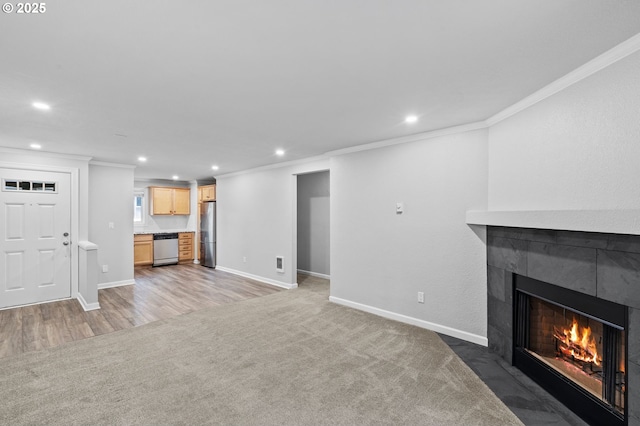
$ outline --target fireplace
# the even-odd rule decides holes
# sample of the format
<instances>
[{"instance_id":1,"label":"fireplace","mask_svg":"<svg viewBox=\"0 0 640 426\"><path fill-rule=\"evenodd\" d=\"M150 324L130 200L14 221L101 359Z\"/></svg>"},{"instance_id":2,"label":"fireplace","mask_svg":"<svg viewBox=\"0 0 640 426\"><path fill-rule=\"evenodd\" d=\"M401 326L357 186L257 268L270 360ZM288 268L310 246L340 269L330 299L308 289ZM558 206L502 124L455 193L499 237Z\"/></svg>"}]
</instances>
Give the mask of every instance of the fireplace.
<instances>
[{"instance_id":1,"label":"fireplace","mask_svg":"<svg viewBox=\"0 0 640 426\"><path fill-rule=\"evenodd\" d=\"M624 425L626 417L626 341L627 307L519 275L514 275L514 332L513 363L570 408L580 413L581 417L593 424Z\"/></svg>"},{"instance_id":2,"label":"fireplace","mask_svg":"<svg viewBox=\"0 0 640 426\"><path fill-rule=\"evenodd\" d=\"M487 226L487 333L489 349L520 369L590 424L640 425L640 236L555 230Z\"/></svg>"}]
</instances>

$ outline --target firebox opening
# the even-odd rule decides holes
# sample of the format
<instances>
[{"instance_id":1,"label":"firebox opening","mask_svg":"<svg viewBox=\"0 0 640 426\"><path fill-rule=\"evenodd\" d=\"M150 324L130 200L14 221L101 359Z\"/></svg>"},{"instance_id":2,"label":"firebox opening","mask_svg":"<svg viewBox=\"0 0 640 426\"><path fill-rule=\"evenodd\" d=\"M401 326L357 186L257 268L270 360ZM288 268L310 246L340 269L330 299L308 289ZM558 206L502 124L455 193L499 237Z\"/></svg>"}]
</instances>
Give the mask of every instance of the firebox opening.
<instances>
[{"instance_id":1,"label":"firebox opening","mask_svg":"<svg viewBox=\"0 0 640 426\"><path fill-rule=\"evenodd\" d=\"M615 329L610 332L617 334L607 343L615 345L614 351L608 351L610 357L617 355L617 359L605 360L604 343L606 339L604 330L607 326L602 322L561 306L530 296L530 338L528 347L523 348L530 354L559 373L565 376L594 396L609 404L621 414L624 413L625 373L624 352L624 331ZM605 362L612 362L616 367L612 369L613 379L613 391L610 402L604 388L604 366Z\"/></svg>"},{"instance_id":2,"label":"firebox opening","mask_svg":"<svg viewBox=\"0 0 640 426\"><path fill-rule=\"evenodd\" d=\"M572 409L591 424L627 424L626 403L626 338L627 310L624 306L525 277L514 275L514 347L513 356L514 364Z\"/></svg>"}]
</instances>

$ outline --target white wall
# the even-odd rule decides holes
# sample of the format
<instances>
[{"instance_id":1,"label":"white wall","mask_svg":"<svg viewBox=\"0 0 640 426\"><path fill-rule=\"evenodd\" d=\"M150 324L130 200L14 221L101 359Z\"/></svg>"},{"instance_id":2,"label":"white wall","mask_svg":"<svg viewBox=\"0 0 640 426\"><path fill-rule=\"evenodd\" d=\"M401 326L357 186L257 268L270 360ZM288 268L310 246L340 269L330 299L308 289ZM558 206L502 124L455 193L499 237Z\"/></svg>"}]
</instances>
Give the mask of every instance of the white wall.
<instances>
[{"instance_id":1,"label":"white wall","mask_svg":"<svg viewBox=\"0 0 640 426\"><path fill-rule=\"evenodd\" d=\"M563 210L640 209L640 114L640 53L636 52L570 87L491 127L489 139L489 193L488 206L490 210Z\"/></svg>"},{"instance_id":2,"label":"white wall","mask_svg":"<svg viewBox=\"0 0 640 426\"><path fill-rule=\"evenodd\" d=\"M297 263L298 270L306 271L324 275L330 275L330 245L330 193L329 189L330 181L330 175L329 171L319 172L299 175L297 183Z\"/></svg>"},{"instance_id":3,"label":"white wall","mask_svg":"<svg viewBox=\"0 0 640 426\"><path fill-rule=\"evenodd\" d=\"M297 278L294 269L294 264L296 231L294 227L296 210L296 174L328 169L329 161L325 159L282 167L259 169L243 173L217 177L216 197L217 201L217 264L219 269L237 272L287 286L295 286ZM285 273L278 273L275 268L275 256L284 256Z\"/></svg>"},{"instance_id":4,"label":"white wall","mask_svg":"<svg viewBox=\"0 0 640 426\"><path fill-rule=\"evenodd\" d=\"M392 317L479 343L486 343L486 292L485 227L471 228L464 223L466 210L486 209L487 195L487 130L469 132L339 156L331 157L331 300ZM404 214L396 214L396 202L404 202ZM417 292L425 292L425 304L417 303Z\"/></svg>"},{"instance_id":5,"label":"white wall","mask_svg":"<svg viewBox=\"0 0 640 426\"><path fill-rule=\"evenodd\" d=\"M90 164L89 169L89 240L98 245L98 265L108 265L108 272L104 273L100 271L98 275L98 284L119 284L131 283L134 277L133 262L133 191L134 171L132 167L118 167ZM113 223L113 229L109 228L109 223Z\"/></svg>"}]
</instances>

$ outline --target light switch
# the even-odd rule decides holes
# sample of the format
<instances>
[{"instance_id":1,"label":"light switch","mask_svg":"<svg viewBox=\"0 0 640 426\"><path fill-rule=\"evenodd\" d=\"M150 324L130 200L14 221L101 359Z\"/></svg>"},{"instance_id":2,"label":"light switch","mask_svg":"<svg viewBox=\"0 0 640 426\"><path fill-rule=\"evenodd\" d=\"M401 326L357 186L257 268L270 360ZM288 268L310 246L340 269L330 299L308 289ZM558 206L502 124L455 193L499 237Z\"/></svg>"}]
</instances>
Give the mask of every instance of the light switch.
<instances>
[{"instance_id":1,"label":"light switch","mask_svg":"<svg viewBox=\"0 0 640 426\"><path fill-rule=\"evenodd\" d=\"M396 202L396 214L402 214L404 211L404 206L402 202L398 202L397 204Z\"/></svg>"},{"instance_id":2,"label":"light switch","mask_svg":"<svg viewBox=\"0 0 640 426\"><path fill-rule=\"evenodd\" d=\"M109 222L108 224L108 228L110 229L114 229L115 227L115 226L114 222Z\"/></svg>"}]
</instances>

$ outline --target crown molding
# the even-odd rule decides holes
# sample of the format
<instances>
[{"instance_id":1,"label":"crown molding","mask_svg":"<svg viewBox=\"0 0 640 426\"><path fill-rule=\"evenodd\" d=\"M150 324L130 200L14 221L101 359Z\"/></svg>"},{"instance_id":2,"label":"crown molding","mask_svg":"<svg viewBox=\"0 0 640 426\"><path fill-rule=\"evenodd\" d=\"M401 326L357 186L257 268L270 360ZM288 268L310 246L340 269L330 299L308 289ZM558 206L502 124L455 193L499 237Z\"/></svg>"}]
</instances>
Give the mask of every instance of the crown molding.
<instances>
[{"instance_id":1,"label":"crown molding","mask_svg":"<svg viewBox=\"0 0 640 426\"><path fill-rule=\"evenodd\" d=\"M90 161L89 163L90 165L94 165L101 166L119 168L130 169L134 169L137 167L134 165L124 164L118 163L114 163L98 161Z\"/></svg>"},{"instance_id":2,"label":"crown molding","mask_svg":"<svg viewBox=\"0 0 640 426\"><path fill-rule=\"evenodd\" d=\"M182 180L178 180L155 178L139 178L134 176L134 186L136 182L146 183L151 184L148 186L158 186L179 187L189 187L192 181ZM137 189L143 189L142 187Z\"/></svg>"},{"instance_id":3,"label":"crown molding","mask_svg":"<svg viewBox=\"0 0 640 426\"><path fill-rule=\"evenodd\" d=\"M0 147L0 152L15 154L28 155L50 157L54 158L67 159L89 162L93 157L84 156L69 154L63 154L45 151L41 151L4 147Z\"/></svg>"},{"instance_id":4,"label":"crown molding","mask_svg":"<svg viewBox=\"0 0 640 426\"><path fill-rule=\"evenodd\" d=\"M486 128L488 127L485 121L480 121L457 126L440 129L424 132L402 137L384 140L337 150L327 152L323 155L329 157L342 155L390 146L407 143L430 139L438 137L467 132Z\"/></svg>"},{"instance_id":5,"label":"crown molding","mask_svg":"<svg viewBox=\"0 0 640 426\"><path fill-rule=\"evenodd\" d=\"M488 128L542 101L630 55L640 50L640 33L639 33L602 54L518 102L508 107L485 120L416 134L402 137L384 140L326 152L321 156L284 163L279 163L231 173L219 176L217 178L228 177L296 164L336 156L412 142Z\"/></svg>"},{"instance_id":6,"label":"crown molding","mask_svg":"<svg viewBox=\"0 0 640 426\"><path fill-rule=\"evenodd\" d=\"M233 177L241 175L274 169L298 165L321 160L328 158L326 154L322 155L309 157L297 160L293 160L285 162L272 164L258 167L225 174L216 176L215 177L216 180L224 178Z\"/></svg>"},{"instance_id":7,"label":"crown molding","mask_svg":"<svg viewBox=\"0 0 640 426\"><path fill-rule=\"evenodd\" d=\"M323 155L330 157L389 146L423 140L481 129L488 128L518 113L592 75L622 59L640 50L640 33L639 33L602 54L571 72L553 82L527 97L485 120L416 134L408 136L375 142L327 152Z\"/></svg>"},{"instance_id":8,"label":"crown molding","mask_svg":"<svg viewBox=\"0 0 640 426\"><path fill-rule=\"evenodd\" d=\"M582 80L583 80L622 59L640 50L640 33L639 33L588 62L518 102L510 106L489 118L485 121L488 127L492 126L544 100Z\"/></svg>"}]
</instances>

